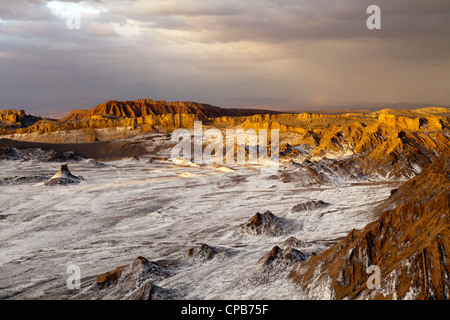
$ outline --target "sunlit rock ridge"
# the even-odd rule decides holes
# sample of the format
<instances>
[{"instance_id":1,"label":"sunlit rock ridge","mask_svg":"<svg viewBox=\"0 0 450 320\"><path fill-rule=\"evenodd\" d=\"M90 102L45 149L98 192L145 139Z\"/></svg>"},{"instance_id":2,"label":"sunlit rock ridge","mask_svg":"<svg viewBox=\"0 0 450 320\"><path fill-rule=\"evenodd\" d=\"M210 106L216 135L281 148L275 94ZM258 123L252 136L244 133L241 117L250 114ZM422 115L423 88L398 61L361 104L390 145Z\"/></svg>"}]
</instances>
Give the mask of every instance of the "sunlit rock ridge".
<instances>
[{"instance_id":1,"label":"sunlit rock ridge","mask_svg":"<svg viewBox=\"0 0 450 320\"><path fill-rule=\"evenodd\" d=\"M1 122L0 137L16 140L56 143L72 143L114 140L138 135L147 132L162 132L169 133L178 128L192 128L195 121L202 121L204 126L213 127L223 130L240 128L245 130L276 129L280 132L280 142L283 158L292 160L293 165L307 170L319 180L325 183L333 172L343 171L352 176L382 177L386 179L409 179L418 174L438 156L447 150L449 145L449 122L450 108L436 107L408 110L385 109L369 113L323 114L311 113L291 114L265 110L247 109L229 109L193 102L174 102L156 101L149 99L140 99L133 101L108 101L89 110L75 110L61 120L43 119L27 115L22 111L7 110L0 112ZM328 159L327 167L317 166L318 161ZM356 172L347 172L352 170L357 167Z\"/></svg>"}]
</instances>

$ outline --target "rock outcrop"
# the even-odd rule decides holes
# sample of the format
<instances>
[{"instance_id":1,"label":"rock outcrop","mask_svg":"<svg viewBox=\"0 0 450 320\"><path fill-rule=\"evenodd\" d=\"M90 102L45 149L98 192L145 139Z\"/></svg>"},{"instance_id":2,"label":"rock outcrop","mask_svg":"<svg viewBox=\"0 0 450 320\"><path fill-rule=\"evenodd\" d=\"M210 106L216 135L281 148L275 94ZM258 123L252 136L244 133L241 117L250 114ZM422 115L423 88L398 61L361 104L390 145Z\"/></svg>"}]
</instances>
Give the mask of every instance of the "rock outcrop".
<instances>
[{"instance_id":1,"label":"rock outcrop","mask_svg":"<svg viewBox=\"0 0 450 320\"><path fill-rule=\"evenodd\" d=\"M276 216L270 211L266 211L263 213L257 213L247 222L241 226L241 232L253 235L260 236L277 236L281 235L285 233L284 224L283 219Z\"/></svg>"},{"instance_id":2,"label":"rock outcrop","mask_svg":"<svg viewBox=\"0 0 450 320\"><path fill-rule=\"evenodd\" d=\"M20 111L10 109L8 110L0 110L0 129L11 129L24 128L32 125L42 119L41 117L37 117L30 115L25 114L25 110L18 110Z\"/></svg>"},{"instance_id":3,"label":"rock outcrop","mask_svg":"<svg viewBox=\"0 0 450 320\"><path fill-rule=\"evenodd\" d=\"M272 249L265 254L258 260L253 272L252 275L244 280L253 285L269 283L276 279L280 279L280 277L289 277L290 270L297 265L306 263L311 257L313 253L309 252L308 244L293 237L289 237L286 241L272 247ZM305 248L308 251L304 251Z\"/></svg>"},{"instance_id":4,"label":"rock outcrop","mask_svg":"<svg viewBox=\"0 0 450 320\"><path fill-rule=\"evenodd\" d=\"M321 200L315 201L316 200L312 200L308 201L295 205L291 210L292 213L297 213L306 211L310 211L320 209L329 206L329 204Z\"/></svg>"},{"instance_id":5,"label":"rock outcrop","mask_svg":"<svg viewBox=\"0 0 450 320\"><path fill-rule=\"evenodd\" d=\"M274 246L269 253L263 256L259 262L262 266L265 273L272 271L279 272L297 263L307 261L310 256L292 247L283 248L283 249L278 246Z\"/></svg>"},{"instance_id":6,"label":"rock outcrop","mask_svg":"<svg viewBox=\"0 0 450 320\"><path fill-rule=\"evenodd\" d=\"M155 283L155 282L169 276L171 273L169 269L147 260L146 258L139 256L134 262L128 265L117 267L116 269L97 276L96 282L91 289L98 299L119 300L119 299L128 300L151 300L158 296L161 290Z\"/></svg>"},{"instance_id":7,"label":"rock outcrop","mask_svg":"<svg viewBox=\"0 0 450 320\"><path fill-rule=\"evenodd\" d=\"M296 238L292 236L291 236L282 243L282 247L297 248L295 249L308 247L311 246L307 243Z\"/></svg>"},{"instance_id":8,"label":"rock outcrop","mask_svg":"<svg viewBox=\"0 0 450 320\"><path fill-rule=\"evenodd\" d=\"M69 170L67 165L62 165L60 171L53 176L47 181L43 184L46 186L64 185L80 183L83 179L83 177L77 176L72 175L70 171Z\"/></svg>"},{"instance_id":9,"label":"rock outcrop","mask_svg":"<svg viewBox=\"0 0 450 320\"><path fill-rule=\"evenodd\" d=\"M447 151L417 176L398 188L380 208L379 218L366 226L362 231L354 230L333 247L314 257L306 264L298 267L291 275L299 285L313 296L324 299L450 299L450 155ZM381 289L370 289L367 285L369 275L366 268L373 265L380 267Z\"/></svg>"},{"instance_id":10,"label":"rock outcrop","mask_svg":"<svg viewBox=\"0 0 450 320\"><path fill-rule=\"evenodd\" d=\"M198 246L193 247L188 250L186 258L189 260L199 261L201 262L208 261L214 259L219 259L221 260L225 258L230 254L230 250L225 248L217 247L210 246L206 244L202 244Z\"/></svg>"}]
</instances>

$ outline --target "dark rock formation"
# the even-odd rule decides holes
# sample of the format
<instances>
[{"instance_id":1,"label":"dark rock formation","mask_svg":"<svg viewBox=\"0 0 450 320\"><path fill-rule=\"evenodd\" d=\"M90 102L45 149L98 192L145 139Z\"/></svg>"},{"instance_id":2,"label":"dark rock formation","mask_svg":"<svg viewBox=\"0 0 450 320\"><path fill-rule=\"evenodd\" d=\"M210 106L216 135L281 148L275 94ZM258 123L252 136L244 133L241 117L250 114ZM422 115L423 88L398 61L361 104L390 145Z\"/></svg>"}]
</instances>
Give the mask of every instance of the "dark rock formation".
<instances>
[{"instance_id":1,"label":"dark rock formation","mask_svg":"<svg viewBox=\"0 0 450 320\"><path fill-rule=\"evenodd\" d=\"M264 273L275 269L279 271L286 269L287 267L299 262L304 262L308 260L309 256L302 252L296 249L289 247L283 249L278 246L274 246L271 251L264 256L260 261L263 266Z\"/></svg>"},{"instance_id":2,"label":"dark rock formation","mask_svg":"<svg viewBox=\"0 0 450 320\"><path fill-rule=\"evenodd\" d=\"M286 241L284 241L282 245L285 247L299 248L308 247L309 245L309 244L302 241L292 236L293 237L289 237Z\"/></svg>"},{"instance_id":3,"label":"dark rock formation","mask_svg":"<svg viewBox=\"0 0 450 320\"><path fill-rule=\"evenodd\" d=\"M320 209L328 206L330 204L320 200L317 201L313 200L309 200L311 201L307 201L294 206L291 210L292 213L296 213L306 211L310 211Z\"/></svg>"},{"instance_id":4,"label":"dark rock formation","mask_svg":"<svg viewBox=\"0 0 450 320\"><path fill-rule=\"evenodd\" d=\"M42 119L41 117L37 117L26 114L24 110L9 110L0 110L0 128L7 129L25 128L34 124Z\"/></svg>"},{"instance_id":5,"label":"dark rock formation","mask_svg":"<svg viewBox=\"0 0 450 320\"><path fill-rule=\"evenodd\" d=\"M132 264L118 267L114 270L98 275L93 289L100 299L115 299L138 300L150 300L155 298L162 289L153 283L168 276L171 274L168 268L160 266L157 264L149 261L145 258L140 256L136 258Z\"/></svg>"},{"instance_id":6,"label":"dark rock formation","mask_svg":"<svg viewBox=\"0 0 450 320\"><path fill-rule=\"evenodd\" d=\"M0 160L34 160L46 162L57 162L80 161L84 159L81 156L75 152L71 151L63 152L56 151L52 149L46 150L39 148L28 148L20 149L10 146L7 144L2 144L2 141L9 141L6 139L0 139Z\"/></svg>"},{"instance_id":7,"label":"dark rock formation","mask_svg":"<svg viewBox=\"0 0 450 320\"><path fill-rule=\"evenodd\" d=\"M10 147L6 145L0 145L0 159L3 160L13 160L20 159L20 157L14 148Z\"/></svg>"},{"instance_id":8,"label":"dark rock formation","mask_svg":"<svg viewBox=\"0 0 450 320\"><path fill-rule=\"evenodd\" d=\"M395 193L396 191L397 193L398 189L392 189L390 193L390 194L392 197Z\"/></svg>"},{"instance_id":9,"label":"dark rock formation","mask_svg":"<svg viewBox=\"0 0 450 320\"><path fill-rule=\"evenodd\" d=\"M263 235L266 236L277 236L281 235L285 233L284 227L284 223L282 219L276 216L269 211L267 211L262 214L258 212L251 218L248 222L241 226L241 230L242 232L259 236Z\"/></svg>"}]
</instances>

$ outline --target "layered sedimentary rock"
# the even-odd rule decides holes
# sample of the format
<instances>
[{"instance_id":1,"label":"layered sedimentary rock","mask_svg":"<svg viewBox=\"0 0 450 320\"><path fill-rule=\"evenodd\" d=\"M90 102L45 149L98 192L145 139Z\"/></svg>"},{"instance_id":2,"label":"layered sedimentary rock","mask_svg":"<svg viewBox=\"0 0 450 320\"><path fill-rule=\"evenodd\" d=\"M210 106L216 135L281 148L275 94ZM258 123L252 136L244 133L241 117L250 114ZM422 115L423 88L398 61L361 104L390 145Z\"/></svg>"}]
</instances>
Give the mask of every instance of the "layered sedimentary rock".
<instances>
[{"instance_id":1,"label":"layered sedimentary rock","mask_svg":"<svg viewBox=\"0 0 450 320\"><path fill-rule=\"evenodd\" d=\"M30 126L39 121L42 120L41 118L25 114L25 110L18 110L20 111L10 109L8 110L0 110L0 129L8 130L9 129L13 130L18 128L22 128Z\"/></svg>"},{"instance_id":2,"label":"layered sedimentary rock","mask_svg":"<svg viewBox=\"0 0 450 320\"><path fill-rule=\"evenodd\" d=\"M174 102L158 101L147 99L140 99L133 101L119 101L111 100L97 106L86 112L79 110L71 115L67 118L61 120L64 121L70 118L73 119L75 114L81 118L89 118L95 115L107 115L121 117L144 117L152 115L173 114L195 114L202 118L215 118L221 116L246 116L260 113L273 114L278 112L268 110L248 109L236 109L215 107L211 105L194 102L178 101Z\"/></svg>"},{"instance_id":3,"label":"layered sedimentary rock","mask_svg":"<svg viewBox=\"0 0 450 320\"><path fill-rule=\"evenodd\" d=\"M300 266L290 274L300 286L316 298L349 299L450 299L450 156L448 152L436 160L416 177L392 192L391 197L379 208L380 214L378 219L359 231L355 229L336 245L311 259L307 264ZM366 269L373 265L378 266L381 272L379 289L372 289L367 283L371 274Z\"/></svg>"},{"instance_id":4,"label":"layered sedimentary rock","mask_svg":"<svg viewBox=\"0 0 450 320\"><path fill-rule=\"evenodd\" d=\"M12 130L4 130L0 131L0 134L20 134L37 132L42 134L57 131L61 131L85 129L87 130L92 129L123 127L134 129L138 126L146 126L149 130L157 126L171 128L188 128L193 126L194 122L198 120L198 116L195 114L163 114L161 115L152 115L141 117L116 117L100 115L93 115L88 118L74 119L63 122L53 121L40 121L29 127Z\"/></svg>"},{"instance_id":5,"label":"layered sedimentary rock","mask_svg":"<svg viewBox=\"0 0 450 320\"><path fill-rule=\"evenodd\" d=\"M0 139L0 160L36 160L46 162L59 162L76 161L80 161L84 159L75 152L71 151L60 152L53 149L44 149L36 147L34 148L16 148L8 145Z\"/></svg>"}]
</instances>

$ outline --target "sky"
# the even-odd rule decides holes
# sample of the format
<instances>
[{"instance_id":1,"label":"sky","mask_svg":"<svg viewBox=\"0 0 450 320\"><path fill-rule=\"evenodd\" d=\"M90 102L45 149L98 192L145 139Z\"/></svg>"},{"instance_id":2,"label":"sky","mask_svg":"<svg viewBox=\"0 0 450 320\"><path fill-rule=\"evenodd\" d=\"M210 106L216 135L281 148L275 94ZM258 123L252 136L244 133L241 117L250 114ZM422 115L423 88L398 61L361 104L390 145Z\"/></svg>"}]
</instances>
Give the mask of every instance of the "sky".
<instances>
[{"instance_id":1,"label":"sky","mask_svg":"<svg viewBox=\"0 0 450 320\"><path fill-rule=\"evenodd\" d=\"M46 116L63 116L73 109L88 109L108 100L134 100L142 98L171 101L195 101L225 107L242 107L265 108L286 111L314 110L328 107L359 108L369 104L405 103L450 105L450 0L158 0L102 0L80 1L2 0L0 4L0 109L22 109L29 113ZM381 29L369 30L365 22L372 15L365 12L372 3L381 8Z\"/></svg>"}]
</instances>

